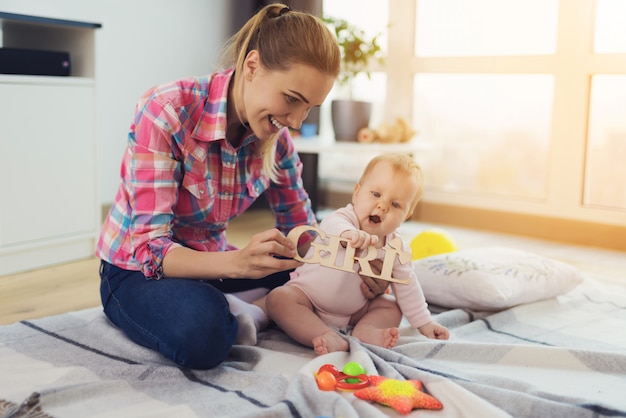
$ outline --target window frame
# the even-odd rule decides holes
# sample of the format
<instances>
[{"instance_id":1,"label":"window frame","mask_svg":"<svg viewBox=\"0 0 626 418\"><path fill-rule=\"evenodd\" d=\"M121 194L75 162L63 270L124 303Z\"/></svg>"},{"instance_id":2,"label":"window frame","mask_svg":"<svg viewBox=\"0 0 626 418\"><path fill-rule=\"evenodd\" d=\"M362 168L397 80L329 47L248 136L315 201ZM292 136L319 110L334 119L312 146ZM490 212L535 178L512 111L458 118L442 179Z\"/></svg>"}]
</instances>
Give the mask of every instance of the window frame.
<instances>
[{"instance_id":1,"label":"window frame","mask_svg":"<svg viewBox=\"0 0 626 418\"><path fill-rule=\"evenodd\" d=\"M555 55L492 56L478 57L420 57L415 55L414 35L416 15L420 0L389 0L388 54L384 68L373 67L371 71L384 71L387 76L387 93L384 119L389 121L401 116L411 121L413 105L413 76L418 73L532 74L536 73L552 75L555 81L551 136L548 160L549 164L547 175L547 198L540 202L507 197L489 196L468 192L447 192L426 189L422 200L436 203L502 210L626 225L626 210L614 209L610 210L584 205L585 170L591 79L593 74L626 74L626 54L594 54L593 49L593 37L595 25L595 1L581 0L559 1L557 43Z\"/></svg>"}]
</instances>

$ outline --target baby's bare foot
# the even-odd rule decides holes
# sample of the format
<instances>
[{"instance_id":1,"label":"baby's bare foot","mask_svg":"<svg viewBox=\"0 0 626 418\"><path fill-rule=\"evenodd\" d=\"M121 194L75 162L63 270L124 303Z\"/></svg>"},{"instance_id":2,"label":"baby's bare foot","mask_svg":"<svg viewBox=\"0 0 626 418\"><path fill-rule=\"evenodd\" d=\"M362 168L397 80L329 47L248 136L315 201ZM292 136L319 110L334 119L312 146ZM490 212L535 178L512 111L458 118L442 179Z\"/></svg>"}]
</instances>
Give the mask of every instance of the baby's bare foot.
<instances>
[{"instance_id":1,"label":"baby's bare foot","mask_svg":"<svg viewBox=\"0 0 626 418\"><path fill-rule=\"evenodd\" d=\"M314 350L317 355L327 354L327 353L339 351L348 351L349 346L346 340L333 331L328 331L330 332L326 332L320 336L316 337L312 340Z\"/></svg>"},{"instance_id":2,"label":"baby's bare foot","mask_svg":"<svg viewBox=\"0 0 626 418\"><path fill-rule=\"evenodd\" d=\"M381 329L373 328L365 330L360 330L357 334L353 333L353 335L361 341L366 343L375 345L380 346L386 348L393 348L396 344L398 340L399 336L399 331L397 327L393 327L391 328Z\"/></svg>"}]
</instances>

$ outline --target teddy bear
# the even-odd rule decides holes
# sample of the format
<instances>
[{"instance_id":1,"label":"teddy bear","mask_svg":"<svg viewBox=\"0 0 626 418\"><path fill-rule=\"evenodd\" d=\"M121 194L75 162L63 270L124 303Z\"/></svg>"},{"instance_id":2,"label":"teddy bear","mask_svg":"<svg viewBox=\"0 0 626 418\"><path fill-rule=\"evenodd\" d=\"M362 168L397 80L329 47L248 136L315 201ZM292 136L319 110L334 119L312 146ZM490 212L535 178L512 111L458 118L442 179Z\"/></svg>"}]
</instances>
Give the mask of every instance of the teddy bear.
<instances>
[{"instance_id":1,"label":"teddy bear","mask_svg":"<svg viewBox=\"0 0 626 418\"><path fill-rule=\"evenodd\" d=\"M365 143L369 143L377 141L383 143L400 143L409 142L417 132L413 130L406 120L401 117L397 117L394 123L388 123L384 122L380 124L376 130L368 127L360 129L357 136L358 142Z\"/></svg>"}]
</instances>

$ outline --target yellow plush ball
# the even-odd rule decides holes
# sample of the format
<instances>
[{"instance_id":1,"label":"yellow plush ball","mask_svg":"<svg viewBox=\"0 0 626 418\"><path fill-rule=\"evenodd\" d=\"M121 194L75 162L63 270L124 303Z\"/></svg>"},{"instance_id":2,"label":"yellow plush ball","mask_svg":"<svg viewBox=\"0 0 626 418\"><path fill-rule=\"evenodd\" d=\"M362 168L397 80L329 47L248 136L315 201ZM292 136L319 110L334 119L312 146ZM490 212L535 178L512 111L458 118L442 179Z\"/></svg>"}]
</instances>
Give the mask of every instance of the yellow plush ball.
<instances>
[{"instance_id":1,"label":"yellow plush ball","mask_svg":"<svg viewBox=\"0 0 626 418\"><path fill-rule=\"evenodd\" d=\"M434 255L457 251L456 243L443 231L435 229L431 229L422 232L413 238L410 244L412 255L412 259L416 260Z\"/></svg>"}]
</instances>

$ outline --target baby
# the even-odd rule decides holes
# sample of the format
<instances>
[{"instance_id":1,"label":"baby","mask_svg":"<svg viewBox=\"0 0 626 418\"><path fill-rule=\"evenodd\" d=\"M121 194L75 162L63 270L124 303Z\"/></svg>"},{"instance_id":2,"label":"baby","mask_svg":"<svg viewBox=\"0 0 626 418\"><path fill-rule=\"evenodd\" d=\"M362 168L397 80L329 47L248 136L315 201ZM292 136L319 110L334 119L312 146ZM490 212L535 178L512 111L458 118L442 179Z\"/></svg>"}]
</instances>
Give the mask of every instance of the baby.
<instances>
[{"instance_id":1,"label":"baby","mask_svg":"<svg viewBox=\"0 0 626 418\"><path fill-rule=\"evenodd\" d=\"M336 351L348 351L348 342L329 325L339 328L353 326L352 335L363 342L389 348L394 347L399 337L398 327L404 313L411 325L428 338L449 339L448 329L432 321L425 299L410 262L404 264L395 259L391 276L397 278L409 278L408 285L391 283L393 295L382 295L370 300L366 299L360 290L361 281L356 270L348 271L309 263L295 269L288 283L271 291L267 299L267 308L270 318L286 333L301 344L312 347L318 355ZM422 193L423 183L421 170L411 157L404 154L390 153L377 156L371 160L354 189L352 203L328 215L320 224L320 228L325 234L338 236L347 241L358 253L373 245L378 251L376 259L371 266L381 268L386 246L398 236L396 229L411 216ZM409 252L407 245L402 243L403 251ZM336 259L344 259L341 253ZM338 250L345 252L345 247Z\"/></svg>"}]
</instances>

